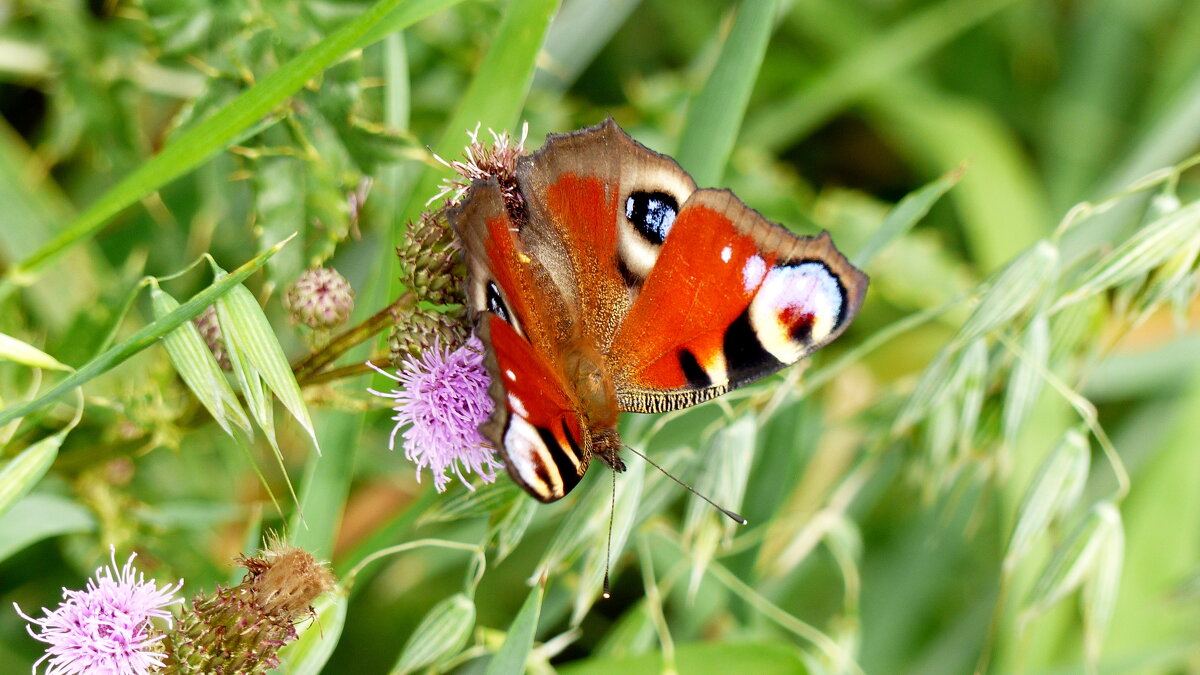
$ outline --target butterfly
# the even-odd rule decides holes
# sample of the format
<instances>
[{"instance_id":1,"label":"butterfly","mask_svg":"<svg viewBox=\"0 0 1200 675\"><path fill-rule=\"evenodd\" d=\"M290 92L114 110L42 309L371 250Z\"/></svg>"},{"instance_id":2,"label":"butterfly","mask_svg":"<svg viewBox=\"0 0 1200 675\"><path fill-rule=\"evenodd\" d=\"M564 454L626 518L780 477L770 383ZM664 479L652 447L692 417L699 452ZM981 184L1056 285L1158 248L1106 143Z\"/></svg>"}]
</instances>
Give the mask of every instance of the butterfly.
<instances>
[{"instance_id":1,"label":"butterfly","mask_svg":"<svg viewBox=\"0 0 1200 675\"><path fill-rule=\"evenodd\" d=\"M815 237L798 236L767 220L727 190L701 189L674 160L634 142L610 117L599 125L548 137L541 150L518 159L513 186L494 179L476 180L447 215L462 244L467 268L467 308L485 350L494 410L479 431L499 451L513 480L543 503L561 499L577 485L595 456L617 471L623 471L617 422L620 412L658 413L693 406L791 365L835 339L856 316L869 280L834 247L827 232Z\"/></svg>"}]
</instances>

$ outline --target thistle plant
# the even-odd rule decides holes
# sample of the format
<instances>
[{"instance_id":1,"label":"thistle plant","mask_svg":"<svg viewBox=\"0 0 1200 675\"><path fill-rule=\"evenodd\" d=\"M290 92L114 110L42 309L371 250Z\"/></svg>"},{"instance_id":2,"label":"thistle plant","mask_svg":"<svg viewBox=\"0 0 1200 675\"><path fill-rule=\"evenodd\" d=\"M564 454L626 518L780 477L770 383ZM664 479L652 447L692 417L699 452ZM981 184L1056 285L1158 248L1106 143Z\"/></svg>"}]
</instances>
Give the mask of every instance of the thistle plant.
<instances>
[{"instance_id":1,"label":"thistle plant","mask_svg":"<svg viewBox=\"0 0 1200 675\"><path fill-rule=\"evenodd\" d=\"M389 449L394 449L397 434L403 429L405 456L416 464L418 482L424 468L429 467L437 492L444 491L452 473L469 489L474 489L463 473L475 473L487 484L495 480L496 470L504 467L496 459L495 452L477 430L492 412L493 403L488 393L490 378L483 364L483 344L473 336L456 350L436 343L418 356L405 357L395 375L372 365L378 373L395 381L400 388L387 392L369 391L394 402L395 424L389 439Z\"/></svg>"},{"instance_id":2,"label":"thistle plant","mask_svg":"<svg viewBox=\"0 0 1200 675\"><path fill-rule=\"evenodd\" d=\"M44 662L46 675L148 675L161 672L167 658L160 643L168 636L164 628L151 621L156 620L170 630L173 618L169 608L183 601L175 596L184 582L159 586L132 567L137 554L131 554L123 566L117 567L114 547L111 551L111 564L97 569L83 591L63 590L64 600L55 610L42 609L42 618L32 618L14 604L17 612L28 624L26 628L30 636L47 645L45 655L34 664L34 673Z\"/></svg>"},{"instance_id":3,"label":"thistle plant","mask_svg":"<svg viewBox=\"0 0 1200 675\"><path fill-rule=\"evenodd\" d=\"M240 557L236 563L248 570L242 582L234 587L218 587L214 593L197 595L183 611L176 629L162 635L161 669L154 671L166 675L185 675L215 673L226 675L256 675L266 673L279 666L278 650L297 638L296 624L312 616L312 604L319 596L333 589L335 579L326 566L304 550L288 545L275 539L256 557Z\"/></svg>"}]
</instances>

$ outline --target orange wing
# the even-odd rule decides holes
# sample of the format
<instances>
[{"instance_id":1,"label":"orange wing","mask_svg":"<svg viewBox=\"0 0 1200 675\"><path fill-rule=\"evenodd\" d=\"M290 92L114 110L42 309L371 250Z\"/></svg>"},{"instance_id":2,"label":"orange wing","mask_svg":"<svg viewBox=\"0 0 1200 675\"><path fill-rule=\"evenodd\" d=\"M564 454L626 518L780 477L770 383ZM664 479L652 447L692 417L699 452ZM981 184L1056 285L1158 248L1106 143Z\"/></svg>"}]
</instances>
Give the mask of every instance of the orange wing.
<instances>
[{"instance_id":1,"label":"orange wing","mask_svg":"<svg viewBox=\"0 0 1200 675\"><path fill-rule=\"evenodd\" d=\"M867 284L866 276L847 262L825 233L815 238L798 236L767 221L726 190L697 190L679 211L644 287L624 320L609 355L620 407L627 411L656 412L694 405L792 364L838 337L859 309Z\"/></svg>"},{"instance_id":2,"label":"orange wing","mask_svg":"<svg viewBox=\"0 0 1200 675\"><path fill-rule=\"evenodd\" d=\"M565 305L544 267L525 251L505 206L502 192L495 181L475 183L460 206L447 214L464 245L469 271L468 305L477 322L476 332L487 348L485 362L491 378L490 393L496 408L480 430L501 453L511 477L532 495L545 503L564 497L578 482L587 465L577 402L572 398L552 360L570 323Z\"/></svg>"}]
</instances>

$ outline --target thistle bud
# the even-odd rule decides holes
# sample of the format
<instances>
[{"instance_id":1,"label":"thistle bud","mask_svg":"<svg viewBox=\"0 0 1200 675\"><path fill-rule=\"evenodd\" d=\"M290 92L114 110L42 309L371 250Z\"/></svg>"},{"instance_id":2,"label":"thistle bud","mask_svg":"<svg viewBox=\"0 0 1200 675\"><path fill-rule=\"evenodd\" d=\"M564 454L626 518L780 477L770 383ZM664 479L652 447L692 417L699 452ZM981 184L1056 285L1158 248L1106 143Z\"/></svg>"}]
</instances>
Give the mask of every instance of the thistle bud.
<instances>
[{"instance_id":1,"label":"thistle bud","mask_svg":"<svg viewBox=\"0 0 1200 675\"><path fill-rule=\"evenodd\" d=\"M348 320L354 306L354 292L346 279L333 268L311 268L303 273L289 288L284 297L284 303L293 320L316 330L333 328Z\"/></svg>"},{"instance_id":2,"label":"thistle bud","mask_svg":"<svg viewBox=\"0 0 1200 675\"><path fill-rule=\"evenodd\" d=\"M334 578L325 565L303 550L273 540L258 557L237 559L248 571L242 583L232 588L219 587L215 593L196 597L180 618L177 630L167 634L163 642L166 659L162 673L176 675L220 672L227 675L256 675L266 673L279 665L278 650L298 636L294 625L312 613L311 603L321 594L333 588Z\"/></svg>"},{"instance_id":3,"label":"thistle bud","mask_svg":"<svg viewBox=\"0 0 1200 675\"><path fill-rule=\"evenodd\" d=\"M220 368L225 371L231 371L231 364L225 349L225 345L215 309L215 305L210 305L198 316L194 318L193 322L204 341L214 356Z\"/></svg>"}]
</instances>

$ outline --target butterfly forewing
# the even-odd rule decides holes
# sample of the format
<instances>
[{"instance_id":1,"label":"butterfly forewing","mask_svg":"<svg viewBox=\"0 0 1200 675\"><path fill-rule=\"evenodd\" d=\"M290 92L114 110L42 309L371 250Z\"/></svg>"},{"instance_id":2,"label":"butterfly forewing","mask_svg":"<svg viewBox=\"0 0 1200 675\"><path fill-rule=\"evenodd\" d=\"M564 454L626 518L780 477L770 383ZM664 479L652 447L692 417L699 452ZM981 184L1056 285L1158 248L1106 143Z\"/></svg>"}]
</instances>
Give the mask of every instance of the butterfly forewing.
<instances>
[{"instance_id":1,"label":"butterfly forewing","mask_svg":"<svg viewBox=\"0 0 1200 675\"><path fill-rule=\"evenodd\" d=\"M622 410L652 412L688 407L776 371L808 355L839 335L860 307L867 278L844 259L825 234L814 238L800 237L765 219L726 190L697 190L679 212L652 271L625 320L609 354Z\"/></svg>"}]
</instances>

